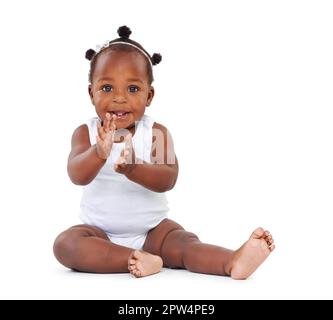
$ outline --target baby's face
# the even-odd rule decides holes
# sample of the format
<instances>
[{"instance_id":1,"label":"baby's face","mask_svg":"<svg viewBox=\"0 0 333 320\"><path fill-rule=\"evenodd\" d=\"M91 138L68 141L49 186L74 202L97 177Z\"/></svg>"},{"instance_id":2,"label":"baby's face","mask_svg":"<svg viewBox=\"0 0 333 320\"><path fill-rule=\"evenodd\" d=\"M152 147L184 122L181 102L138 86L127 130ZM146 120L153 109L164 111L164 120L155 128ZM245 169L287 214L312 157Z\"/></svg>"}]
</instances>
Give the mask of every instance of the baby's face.
<instances>
[{"instance_id":1,"label":"baby's face","mask_svg":"<svg viewBox=\"0 0 333 320\"><path fill-rule=\"evenodd\" d=\"M134 128L135 122L143 116L146 107L150 104L154 94L154 88L148 83L147 68L145 58L141 54L133 52L127 52L107 50L98 56L95 67L92 79L92 83L89 87L89 92L92 102L95 106L96 112L101 120L105 119L106 113L114 114L117 116L116 121L116 125L117 129L124 128Z\"/></svg>"}]
</instances>

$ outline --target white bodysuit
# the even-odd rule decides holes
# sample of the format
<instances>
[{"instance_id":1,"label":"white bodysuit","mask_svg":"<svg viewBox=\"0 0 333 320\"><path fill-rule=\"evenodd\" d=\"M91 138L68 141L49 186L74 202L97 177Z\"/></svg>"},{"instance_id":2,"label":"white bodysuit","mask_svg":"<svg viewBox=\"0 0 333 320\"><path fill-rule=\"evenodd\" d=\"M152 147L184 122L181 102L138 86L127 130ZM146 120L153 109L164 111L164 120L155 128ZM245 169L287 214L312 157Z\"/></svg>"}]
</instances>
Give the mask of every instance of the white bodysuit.
<instances>
[{"instance_id":1,"label":"white bodysuit","mask_svg":"<svg viewBox=\"0 0 333 320\"><path fill-rule=\"evenodd\" d=\"M163 219L167 218L168 206L167 200L165 194L151 191L138 184L131 181L124 175L114 171L114 163L116 162L125 146L125 143L113 143L111 154L102 168L93 181L84 187L80 208L80 217L83 223L101 228L108 236L113 243L136 249L142 249L149 230L157 226ZM136 157L142 159L146 162L151 163L150 159L152 143L152 129L154 122L149 116L145 115L136 124L136 130L132 140ZM97 128L97 122L100 120L96 117L91 119L86 123L88 127L91 146L96 144Z\"/></svg>"}]
</instances>

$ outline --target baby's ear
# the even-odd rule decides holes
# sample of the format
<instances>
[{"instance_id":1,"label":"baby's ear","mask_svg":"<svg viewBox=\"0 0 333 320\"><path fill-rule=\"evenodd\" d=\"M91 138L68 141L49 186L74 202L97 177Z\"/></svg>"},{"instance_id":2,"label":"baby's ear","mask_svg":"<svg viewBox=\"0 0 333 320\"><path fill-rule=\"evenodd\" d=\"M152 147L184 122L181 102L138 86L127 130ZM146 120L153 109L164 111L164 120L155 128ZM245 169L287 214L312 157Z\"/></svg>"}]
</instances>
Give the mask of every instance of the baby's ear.
<instances>
[{"instance_id":1,"label":"baby's ear","mask_svg":"<svg viewBox=\"0 0 333 320\"><path fill-rule=\"evenodd\" d=\"M93 97L92 86L90 83L88 87L88 92L91 99L92 104L94 104Z\"/></svg>"},{"instance_id":2,"label":"baby's ear","mask_svg":"<svg viewBox=\"0 0 333 320\"><path fill-rule=\"evenodd\" d=\"M151 85L148 93L147 101L146 105L147 107L150 106L151 103L154 96L154 87L152 86Z\"/></svg>"}]
</instances>

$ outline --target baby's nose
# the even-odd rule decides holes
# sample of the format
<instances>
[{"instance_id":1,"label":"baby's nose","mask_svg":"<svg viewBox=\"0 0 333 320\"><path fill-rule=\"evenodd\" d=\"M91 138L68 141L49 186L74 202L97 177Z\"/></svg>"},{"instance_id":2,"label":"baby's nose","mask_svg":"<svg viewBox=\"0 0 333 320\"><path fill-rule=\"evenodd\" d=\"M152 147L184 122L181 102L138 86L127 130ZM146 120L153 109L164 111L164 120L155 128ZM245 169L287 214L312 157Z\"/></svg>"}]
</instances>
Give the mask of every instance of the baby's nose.
<instances>
[{"instance_id":1,"label":"baby's nose","mask_svg":"<svg viewBox=\"0 0 333 320\"><path fill-rule=\"evenodd\" d=\"M126 102L126 97L125 99L124 95L118 94L113 97L113 102L118 103L122 103Z\"/></svg>"}]
</instances>

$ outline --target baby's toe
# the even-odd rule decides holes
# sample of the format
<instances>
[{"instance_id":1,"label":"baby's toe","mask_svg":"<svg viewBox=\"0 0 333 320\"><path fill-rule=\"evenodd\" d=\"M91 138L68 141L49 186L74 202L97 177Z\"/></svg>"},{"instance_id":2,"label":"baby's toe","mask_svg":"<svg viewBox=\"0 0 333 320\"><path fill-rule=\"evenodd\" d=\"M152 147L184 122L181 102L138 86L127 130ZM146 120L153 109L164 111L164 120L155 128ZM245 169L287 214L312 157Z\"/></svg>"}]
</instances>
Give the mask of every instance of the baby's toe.
<instances>
[{"instance_id":1,"label":"baby's toe","mask_svg":"<svg viewBox=\"0 0 333 320\"><path fill-rule=\"evenodd\" d=\"M138 270L136 273L136 275L137 277L141 277L142 276L142 272Z\"/></svg>"},{"instance_id":2,"label":"baby's toe","mask_svg":"<svg viewBox=\"0 0 333 320\"><path fill-rule=\"evenodd\" d=\"M137 271L138 271L136 267L134 267L130 270L129 270L132 275L136 276Z\"/></svg>"},{"instance_id":3,"label":"baby's toe","mask_svg":"<svg viewBox=\"0 0 333 320\"><path fill-rule=\"evenodd\" d=\"M136 269L136 270L133 271L133 275L136 277L141 277L141 271Z\"/></svg>"},{"instance_id":4,"label":"baby's toe","mask_svg":"<svg viewBox=\"0 0 333 320\"><path fill-rule=\"evenodd\" d=\"M263 237L264 233L264 229L260 227L255 230L254 231L251 235L250 238L258 239L262 237Z\"/></svg>"},{"instance_id":5,"label":"baby's toe","mask_svg":"<svg viewBox=\"0 0 333 320\"><path fill-rule=\"evenodd\" d=\"M132 276L137 277L135 273L133 272L131 272Z\"/></svg>"},{"instance_id":6,"label":"baby's toe","mask_svg":"<svg viewBox=\"0 0 333 320\"><path fill-rule=\"evenodd\" d=\"M269 250L272 252L275 248L275 245L273 244L269 246Z\"/></svg>"},{"instance_id":7,"label":"baby's toe","mask_svg":"<svg viewBox=\"0 0 333 320\"><path fill-rule=\"evenodd\" d=\"M132 271L136 269L136 266L134 265L129 265L128 268L131 272Z\"/></svg>"},{"instance_id":8,"label":"baby's toe","mask_svg":"<svg viewBox=\"0 0 333 320\"><path fill-rule=\"evenodd\" d=\"M263 239L269 244L273 243L274 241L272 237L273 236L268 236Z\"/></svg>"}]
</instances>

